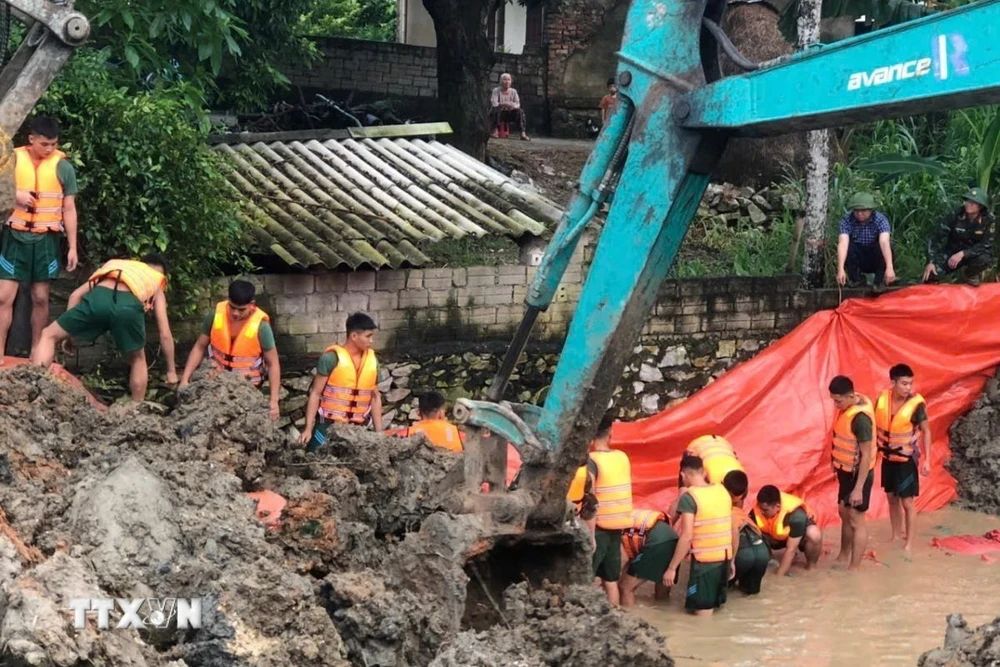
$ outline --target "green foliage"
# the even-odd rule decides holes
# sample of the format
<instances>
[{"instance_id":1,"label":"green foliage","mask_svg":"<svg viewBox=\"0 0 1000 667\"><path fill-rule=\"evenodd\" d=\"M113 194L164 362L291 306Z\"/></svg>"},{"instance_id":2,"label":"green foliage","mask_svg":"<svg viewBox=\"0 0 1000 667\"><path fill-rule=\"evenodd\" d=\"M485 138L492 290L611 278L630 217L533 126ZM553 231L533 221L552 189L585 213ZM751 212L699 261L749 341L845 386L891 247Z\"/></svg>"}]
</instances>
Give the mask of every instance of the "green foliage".
<instances>
[{"instance_id":1,"label":"green foliage","mask_svg":"<svg viewBox=\"0 0 1000 667\"><path fill-rule=\"evenodd\" d=\"M135 94L117 85L105 52L84 49L77 53L40 103L37 112L56 116L63 124L62 148L80 170L81 193L79 201L82 260L95 265L113 256L137 256L150 251L162 252L171 263L172 308L184 312L191 310L195 282L217 273L221 266L246 263L242 256L244 231L236 205L228 195L228 184L221 175L219 156L208 147L206 129L198 122L202 113L189 84L173 83Z\"/></svg>"},{"instance_id":2,"label":"green foliage","mask_svg":"<svg viewBox=\"0 0 1000 667\"><path fill-rule=\"evenodd\" d=\"M311 6L300 18L296 28L299 34L309 36L345 37L377 41L394 41L396 34L396 0L312 0Z\"/></svg>"},{"instance_id":3,"label":"green foliage","mask_svg":"<svg viewBox=\"0 0 1000 667\"><path fill-rule=\"evenodd\" d=\"M990 180L997 173L995 145L987 141L996 125L996 108L983 108L891 121L882 121L853 131L847 148L852 160L835 166L831 183L829 238L837 238L836 222L845 212L848 199L858 190L874 191L879 209L889 217L896 254L896 273L903 278L916 281L926 261L927 238L941 216L961 204L961 197L968 187ZM940 168L909 170L888 181L877 183L871 172L861 168L879 161L885 155L912 156L912 164L933 163L926 160L933 149ZM828 277L835 264L835 244L827 244ZM997 203L997 197L991 196L992 203Z\"/></svg>"},{"instance_id":4,"label":"green foliage","mask_svg":"<svg viewBox=\"0 0 1000 667\"><path fill-rule=\"evenodd\" d=\"M133 89L143 82L184 80L216 101L233 104L242 109L264 103L274 88L287 82L274 65L283 59L308 58L312 52L310 43L294 35L294 27L300 15L308 10L314 0L148 0L139 4L128 0L80 0L76 5L92 22L92 44L99 48L108 48L111 62L121 65L115 77Z\"/></svg>"},{"instance_id":5,"label":"green foliage","mask_svg":"<svg viewBox=\"0 0 1000 667\"><path fill-rule=\"evenodd\" d=\"M987 128L981 141L981 147L976 165L979 186L988 192L990 188L991 177L1000 159L1000 113L996 113L993 120Z\"/></svg>"},{"instance_id":6,"label":"green foliage","mask_svg":"<svg viewBox=\"0 0 1000 667\"><path fill-rule=\"evenodd\" d=\"M906 174L925 173L939 177L946 174L947 169L941 162L934 158L923 157L916 155L892 154L886 154L878 156L859 160L855 167L861 171L882 174L873 184L877 186Z\"/></svg>"},{"instance_id":7,"label":"green foliage","mask_svg":"<svg viewBox=\"0 0 1000 667\"><path fill-rule=\"evenodd\" d=\"M822 18L852 17L859 18L864 16L878 28L897 24L932 14L943 8L938 3L916 3L909 0L822 0ZM780 14L779 27L784 37L791 43L797 43L797 19L800 9L801 0L791 0Z\"/></svg>"},{"instance_id":8,"label":"green foliage","mask_svg":"<svg viewBox=\"0 0 1000 667\"><path fill-rule=\"evenodd\" d=\"M766 228L752 223L747 219L739 220L734 227L715 217L695 220L671 273L671 277L682 278L731 275L736 276L770 276L784 273L795 230L795 222L791 213L785 213L780 220L775 220Z\"/></svg>"}]
</instances>

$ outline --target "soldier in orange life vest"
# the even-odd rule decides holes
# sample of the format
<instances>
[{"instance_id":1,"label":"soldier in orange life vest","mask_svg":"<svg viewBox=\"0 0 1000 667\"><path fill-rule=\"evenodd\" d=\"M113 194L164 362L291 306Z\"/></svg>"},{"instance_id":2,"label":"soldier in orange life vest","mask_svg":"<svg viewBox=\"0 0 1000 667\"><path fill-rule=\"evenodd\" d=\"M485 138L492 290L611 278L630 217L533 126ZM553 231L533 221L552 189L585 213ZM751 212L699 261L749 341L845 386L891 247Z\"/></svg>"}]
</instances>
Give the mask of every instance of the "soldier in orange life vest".
<instances>
[{"instance_id":1,"label":"soldier in orange life vest","mask_svg":"<svg viewBox=\"0 0 1000 667\"><path fill-rule=\"evenodd\" d=\"M903 537L905 552L911 550L916 512L914 500L919 494L919 475L927 476L930 472L931 444L932 440L925 400L918 394L913 393L914 372L908 365L898 364L890 369L891 388L883 391L877 400L875 408L876 435L882 458L881 470L882 484L888 499L892 530L892 540ZM918 458L920 462L918 475Z\"/></svg>"},{"instance_id":2,"label":"soldier in orange life vest","mask_svg":"<svg viewBox=\"0 0 1000 667\"><path fill-rule=\"evenodd\" d=\"M48 324L50 283L59 276L61 244L64 231L68 244L65 268L72 273L77 265L77 211L75 203L78 187L75 169L58 148L59 126L55 120L45 117L36 117L31 121L27 146L15 149L16 205L0 235L0 365L3 358L13 315L13 305L20 281L30 285L32 305L31 314L31 350L37 345L42 329Z\"/></svg>"},{"instance_id":3,"label":"soldier in orange life vest","mask_svg":"<svg viewBox=\"0 0 1000 667\"><path fill-rule=\"evenodd\" d=\"M829 391L837 410L831 444L831 466L837 477L839 487L838 500L840 517L842 521L841 546L837 561L841 564L849 563L851 571L859 568L867 542L867 528L864 515L869 506L877 454L874 427L875 422L874 407L868 398L855 392L853 382L846 376L837 376L830 382Z\"/></svg>"},{"instance_id":4,"label":"soldier in orange life vest","mask_svg":"<svg viewBox=\"0 0 1000 667\"><path fill-rule=\"evenodd\" d=\"M180 383L181 390L186 387L207 353L216 369L240 374L245 377L256 387L262 386L266 370L270 394L269 412L272 420L277 420L279 416L280 374L280 363L269 316L255 304L255 286L246 280L235 280L228 287L228 300L218 303L213 313L206 316L202 323L202 330L189 355Z\"/></svg>"},{"instance_id":5,"label":"soldier in orange life vest","mask_svg":"<svg viewBox=\"0 0 1000 667\"><path fill-rule=\"evenodd\" d=\"M725 476L722 483L732 499L732 517L734 536L734 541L738 544L735 561L735 578L732 583L748 595L759 594L762 580L766 574L770 558L770 549L764 541L761 531L744 508L749 486L748 478L745 472L740 470L732 470Z\"/></svg>"},{"instance_id":6,"label":"soldier in orange life vest","mask_svg":"<svg viewBox=\"0 0 1000 667\"><path fill-rule=\"evenodd\" d=\"M308 451L314 451L326 443L327 426L333 422L364 426L371 422L378 433L383 431L381 395L378 388L379 372L376 356L372 349L377 326L370 316L363 313L354 313L348 317L346 323L347 337L344 344L330 346L319 359L306 410L306 424L299 441L308 445Z\"/></svg>"},{"instance_id":7,"label":"soldier in orange life vest","mask_svg":"<svg viewBox=\"0 0 1000 667\"><path fill-rule=\"evenodd\" d=\"M442 448L461 453L463 449L464 436L455 425L447 421L445 413L445 398L439 393L435 391L424 393L418 400L418 413L421 420L408 427L392 434L407 437L421 433L433 444Z\"/></svg>"},{"instance_id":8,"label":"soldier in orange life vest","mask_svg":"<svg viewBox=\"0 0 1000 667\"><path fill-rule=\"evenodd\" d=\"M148 368L145 353L146 332L145 315L151 309L154 313L166 367L167 384L177 384L174 341L170 330L165 295L167 263L160 255L148 254L138 261L118 259L108 261L92 274L88 282L76 289L68 298L68 309L43 331L32 357L34 363L47 367L53 362L57 344L77 340L88 342L108 332L130 364L130 388L132 399L137 402L144 400L148 382Z\"/></svg>"},{"instance_id":9,"label":"soldier in orange life vest","mask_svg":"<svg viewBox=\"0 0 1000 667\"><path fill-rule=\"evenodd\" d=\"M692 456L701 458L705 469L707 482L711 484L721 484L727 473L735 470L744 471L743 467L737 458L733 447L723 436L713 435L705 435L694 439L688 445L681 459ZM679 492L677 497L668 510L668 516L675 520L677 516L676 507L678 502L686 490L679 474L678 480Z\"/></svg>"},{"instance_id":10,"label":"soldier in orange life vest","mask_svg":"<svg viewBox=\"0 0 1000 667\"><path fill-rule=\"evenodd\" d=\"M635 592L644 581L654 582L658 598L669 592L661 583L667 567L674 554L679 538L676 532L667 521L663 513L655 510L642 509L633 511L632 526L622 532L622 543L624 570L619 586L621 606L628 607L635 604Z\"/></svg>"},{"instance_id":11,"label":"soldier in orange life vest","mask_svg":"<svg viewBox=\"0 0 1000 667\"><path fill-rule=\"evenodd\" d=\"M664 586L671 587L675 584L680 563L690 554L691 564L685 608L696 615L711 615L714 610L726 602L728 582L736 575L733 557L738 548L738 538L732 526L732 497L722 485L711 485L707 483L703 462L699 457L689 456L682 459L681 468L683 485L687 490L681 497L677 506L680 517L680 538L676 549L662 580Z\"/></svg>"},{"instance_id":12,"label":"soldier in orange life vest","mask_svg":"<svg viewBox=\"0 0 1000 667\"><path fill-rule=\"evenodd\" d=\"M806 557L806 570L811 569L818 561L822 548L822 532L804 501L796 496L782 492L774 485L766 485L758 492L756 506L750 511L750 516L767 540L772 551L784 550L777 572L777 576L783 576L789 573L797 550L802 551Z\"/></svg>"},{"instance_id":13,"label":"soldier in orange life vest","mask_svg":"<svg viewBox=\"0 0 1000 667\"><path fill-rule=\"evenodd\" d=\"M619 589L618 584L621 574L621 541L622 531L633 526L630 460L625 453L610 448L613 413L609 411L603 418L592 441L587 464L588 473L597 502L596 516L586 523L591 530L594 545L593 566L594 576L600 578L611 605L619 605Z\"/></svg>"}]
</instances>

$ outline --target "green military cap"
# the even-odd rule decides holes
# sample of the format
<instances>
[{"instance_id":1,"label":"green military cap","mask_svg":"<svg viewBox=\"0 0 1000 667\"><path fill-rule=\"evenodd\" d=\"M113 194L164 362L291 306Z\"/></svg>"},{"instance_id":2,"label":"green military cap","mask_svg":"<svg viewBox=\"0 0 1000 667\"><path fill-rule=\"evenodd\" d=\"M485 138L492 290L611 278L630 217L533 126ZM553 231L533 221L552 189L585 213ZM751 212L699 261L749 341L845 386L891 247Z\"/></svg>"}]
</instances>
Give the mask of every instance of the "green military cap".
<instances>
[{"instance_id":1,"label":"green military cap","mask_svg":"<svg viewBox=\"0 0 1000 667\"><path fill-rule=\"evenodd\" d=\"M973 187L964 195L963 199L969 201L979 204L985 208L988 207L988 200L985 191L979 187Z\"/></svg>"},{"instance_id":2,"label":"green military cap","mask_svg":"<svg viewBox=\"0 0 1000 667\"><path fill-rule=\"evenodd\" d=\"M875 210L875 199L870 193L860 192L854 195L851 199L848 206L849 210Z\"/></svg>"}]
</instances>

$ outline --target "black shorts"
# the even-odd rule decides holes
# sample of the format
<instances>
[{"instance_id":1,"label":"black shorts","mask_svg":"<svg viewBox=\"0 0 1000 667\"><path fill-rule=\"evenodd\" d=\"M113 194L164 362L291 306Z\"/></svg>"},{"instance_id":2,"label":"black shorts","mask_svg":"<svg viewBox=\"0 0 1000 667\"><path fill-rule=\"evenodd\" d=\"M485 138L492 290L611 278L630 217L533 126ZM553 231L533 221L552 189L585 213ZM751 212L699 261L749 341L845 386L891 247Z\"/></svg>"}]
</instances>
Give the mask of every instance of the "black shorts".
<instances>
[{"instance_id":1,"label":"black shorts","mask_svg":"<svg viewBox=\"0 0 1000 667\"><path fill-rule=\"evenodd\" d=\"M841 470L837 470L837 477L839 486L838 499L839 506L851 507L849 500L858 478L856 473ZM870 505L871 492L874 480L874 470L869 470L863 487L863 497L861 505L851 508L863 513L867 511Z\"/></svg>"},{"instance_id":2,"label":"black shorts","mask_svg":"<svg viewBox=\"0 0 1000 667\"><path fill-rule=\"evenodd\" d=\"M919 473L916 459L911 458L904 462L893 462L883 459L881 468L882 486L886 493L902 498L919 497Z\"/></svg>"}]
</instances>

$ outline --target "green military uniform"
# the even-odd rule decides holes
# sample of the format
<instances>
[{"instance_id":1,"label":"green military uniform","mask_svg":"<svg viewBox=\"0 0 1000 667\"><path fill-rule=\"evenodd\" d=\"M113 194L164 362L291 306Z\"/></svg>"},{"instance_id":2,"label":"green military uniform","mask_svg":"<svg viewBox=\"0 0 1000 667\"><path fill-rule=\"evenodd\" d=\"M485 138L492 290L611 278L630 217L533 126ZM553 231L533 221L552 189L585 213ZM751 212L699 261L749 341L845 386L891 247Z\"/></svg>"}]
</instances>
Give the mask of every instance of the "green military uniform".
<instances>
[{"instance_id":1,"label":"green military uniform","mask_svg":"<svg viewBox=\"0 0 1000 667\"><path fill-rule=\"evenodd\" d=\"M838 482L838 501L841 506L851 507L849 498L862 471L856 470L852 472L838 469L836 473ZM857 443L871 443L874 439L874 423L868 415L859 412L852 421L851 429ZM874 482L874 467L866 472L866 477L863 486L863 497L861 505L852 508L863 513L867 511L870 505L871 490Z\"/></svg>"},{"instance_id":2,"label":"green military uniform","mask_svg":"<svg viewBox=\"0 0 1000 667\"><path fill-rule=\"evenodd\" d=\"M691 611L706 610L718 608L727 601L727 591L730 568L730 560L710 563L701 563L692 558L689 577L685 608ZM685 493L678 501L677 511L681 514L697 514L697 502L689 493Z\"/></svg>"},{"instance_id":3,"label":"green military uniform","mask_svg":"<svg viewBox=\"0 0 1000 667\"><path fill-rule=\"evenodd\" d=\"M55 322L75 340L89 343L105 332L109 333L122 353L134 352L144 347L146 340L145 318L146 312L142 303L130 292L123 290L116 291L106 287L96 287L86 293L79 304L61 314ZM55 234L44 234L49 237Z\"/></svg>"},{"instance_id":4,"label":"green military uniform","mask_svg":"<svg viewBox=\"0 0 1000 667\"><path fill-rule=\"evenodd\" d=\"M995 263L994 250L996 223L994 216L985 209L985 198L977 188L969 193L966 198L984 206L979 217L973 221L969 219L963 207L953 210L940 221L937 229L928 242L928 262L934 265L939 275L944 275L962 270L967 277L973 277L989 268ZM954 270L948 266L948 259L960 251L964 253L962 260Z\"/></svg>"},{"instance_id":5,"label":"green military uniform","mask_svg":"<svg viewBox=\"0 0 1000 667\"><path fill-rule=\"evenodd\" d=\"M630 561L627 573L632 577L656 583L660 583L667 568L675 552L679 537L675 530L665 521L659 521L646 533L645 542L637 555Z\"/></svg>"},{"instance_id":6,"label":"green military uniform","mask_svg":"<svg viewBox=\"0 0 1000 667\"><path fill-rule=\"evenodd\" d=\"M914 456L903 462L890 461L883 455L881 466L881 484L886 493L902 498L915 497L919 496L919 483L918 460L919 448L915 447ZM911 417L911 423L915 429L929 418L925 404L921 404L914 411Z\"/></svg>"},{"instance_id":7,"label":"green military uniform","mask_svg":"<svg viewBox=\"0 0 1000 667\"><path fill-rule=\"evenodd\" d=\"M9 280L30 283L51 281L57 279L61 266L61 243L63 236L53 232L39 233L12 230L5 222L0 239L0 280ZM69 160L61 159L57 166L57 177L62 186L64 197L73 196L79 193L76 172Z\"/></svg>"},{"instance_id":8,"label":"green military uniform","mask_svg":"<svg viewBox=\"0 0 1000 667\"><path fill-rule=\"evenodd\" d=\"M761 533L750 526L745 525L739 530L740 541L735 560L736 574L735 584L745 593L750 595L759 594L762 580L766 573L770 559L770 550Z\"/></svg>"}]
</instances>

